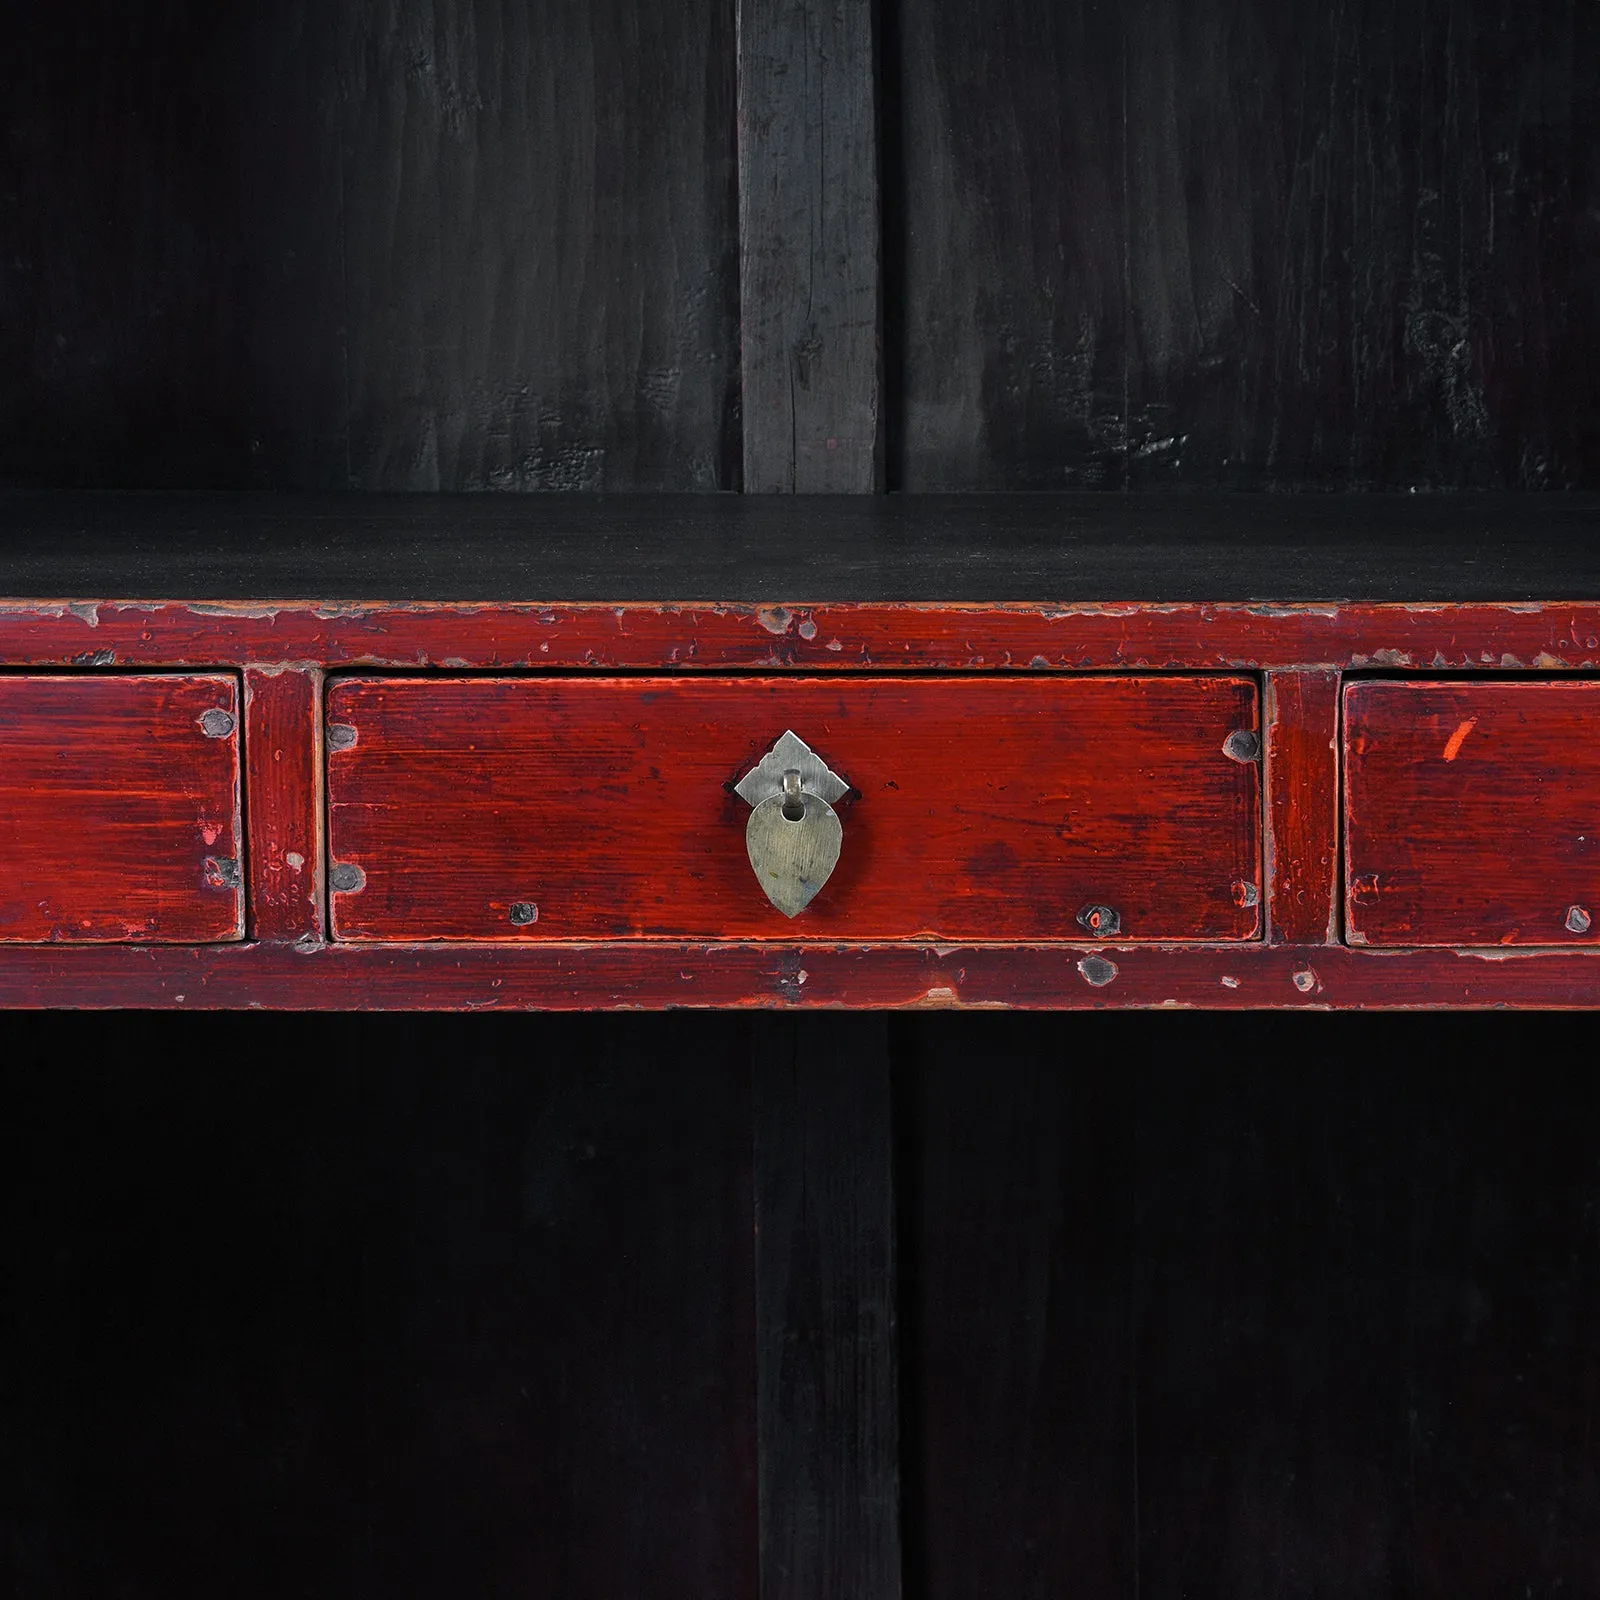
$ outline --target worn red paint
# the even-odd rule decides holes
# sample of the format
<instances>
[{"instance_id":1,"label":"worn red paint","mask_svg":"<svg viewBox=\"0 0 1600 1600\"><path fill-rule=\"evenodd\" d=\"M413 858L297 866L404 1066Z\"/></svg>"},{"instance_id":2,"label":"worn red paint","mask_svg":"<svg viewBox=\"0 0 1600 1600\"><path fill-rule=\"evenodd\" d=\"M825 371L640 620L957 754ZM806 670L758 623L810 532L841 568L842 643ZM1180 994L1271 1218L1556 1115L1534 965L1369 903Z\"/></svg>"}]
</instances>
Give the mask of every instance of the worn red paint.
<instances>
[{"instance_id":1,"label":"worn red paint","mask_svg":"<svg viewBox=\"0 0 1600 1600\"><path fill-rule=\"evenodd\" d=\"M1336 906L1339 851L1338 726L1339 675L1333 672L1275 673L1269 674L1266 687L1265 750L1268 809L1268 880L1271 886L1267 937L1276 943L1324 944L1337 937Z\"/></svg>"},{"instance_id":2,"label":"worn red paint","mask_svg":"<svg viewBox=\"0 0 1600 1600\"><path fill-rule=\"evenodd\" d=\"M320 671L252 667L244 673L249 814L250 933L252 938L270 941L320 941L323 935L323 881Z\"/></svg>"},{"instance_id":3,"label":"worn red paint","mask_svg":"<svg viewBox=\"0 0 1600 1600\"><path fill-rule=\"evenodd\" d=\"M1600 907L1600 745L1589 732L1600 722L1600 683L1573 681L1362 682L1347 687L1345 711L1348 741L1346 918L1352 942L1391 946L1553 946L1600 943L1600 930L1591 926Z\"/></svg>"},{"instance_id":4,"label":"worn red paint","mask_svg":"<svg viewBox=\"0 0 1600 1600\"><path fill-rule=\"evenodd\" d=\"M1600 605L826 605L261 605L0 601L0 667L31 669L0 684L0 1004L330 1007L923 1006L1600 1006L1599 949L1600 879L1588 866L1600 773L1588 754L1600 686L1537 675L1600 666ZM909 810L864 853L894 791L848 801L839 894L790 923L765 907L742 859L743 806L720 789L793 717L755 731L719 707L685 717L720 794L705 851L676 865L690 907L663 916L642 862L604 867L585 795L570 803L585 905L606 907L601 879L632 874L615 927L576 943L535 887L475 888L436 896L414 871L412 910L383 924L383 878L334 897L360 943L325 944L322 673L355 666L430 670L560 669L552 683L594 688L609 667L671 671L664 693L833 696L823 730L801 728L854 781L887 759L908 717L862 711L903 684L943 694L1058 695L1064 708L1092 681L1069 673L1140 668L1265 671L1265 819L1258 849L1216 888L1207 851L1203 893L1188 884L1193 849L1176 845L1194 796L1124 751L1149 809L1122 814L1115 848L1049 860L1014 796L970 819L962 847L947 817L939 848L893 873L914 886L897 901L884 885ZM994 718L953 718L942 741L926 737L918 768L960 783L1001 769L984 755ZM1071 913L1088 867L1125 886L1123 929L1092 942ZM1417 676L1352 684L1348 736L1335 742L1341 672L1374 665ZM1071 716L1026 743L1064 781ZM1348 927L1373 950L1340 947L1333 873L1343 842ZM241 714L248 805L240 805L240 730L199 727L183 712ZM1218 933L1204 897L1219 891L1231 943L1138 943ZM520 817L525 774L505 770L499 790ZM512 828L512 864L536 862L543 847ZM416 759L436 777L443 752L417 730ZM1348 841L1339 838L1340 758L1348 765ZM1204 766L1256 784L1256 768L1223 758ZM389 943L422 927L451 942Z\"/></svg>"},{"instance_id":5,"label":"worn red paint","mask_svg":"<svg viewBox=\"0 0 1600 1600\"><path fill-rule=\"evenodd\" d=\"M203 676L77 675L0 677L0 941L90 942L120 941L193 943L241 938L244 933L237 679L229 673Z\"/></svg>"},{"instance_id":6,"label":"worn red paint","mask_svg":"<svg viewBox=\"0 0 1600 1600\"><path fill-rule=\"evenodd\" d=\"M536 604L107 601L0 601L0 665L131 665L212 666L231 663L462 669L983 671L1362 669L1488 671L1600 669L1600 606L1594 603L1458 604L1009 604Z\"/></svg>"},{"instance_id":7,"label":"worn red paint","mask_svg":"<svg viewBox=\"0 0 1600 1600\"><path fill-rule=\"evenodd\" d=\"M580 944L329 945L310 953L268 944L184 948L15 946L0 959L0 1006L328 1009L361 1010L550 1010L787 1007L893 1008L1000 1007L1067 1009L1200 1007L1210 1009L1600 1008L1600 951L1383 952L1246 943L1225 946L989 945L818 945L639 940Z\"/></svg>"},{"instance_id":8,"label":"worn red paint","mask_svg":"<svg viewBox=\"0 0 1600 1600\"><path fill-rule=\"evenodd\" d=\"M884 677L867 681L811 678L343 679L329 686L329 719L345 748L329 748L329 792L334 936L341 939L518 939L669 937L869 939L1073 938L1086 907L1113 907L1122 938L1253 939L1260 929L1260 769L1223 753L1230 732L1259 730L1256 684L1228 677L1018 678ZM730 788L791 727L856 791L840 803L845 845L833 877L793 923L767 903L745 856L748 807ZM342 872L361 886L339 893Z\"/></svg>"}]
</instances>

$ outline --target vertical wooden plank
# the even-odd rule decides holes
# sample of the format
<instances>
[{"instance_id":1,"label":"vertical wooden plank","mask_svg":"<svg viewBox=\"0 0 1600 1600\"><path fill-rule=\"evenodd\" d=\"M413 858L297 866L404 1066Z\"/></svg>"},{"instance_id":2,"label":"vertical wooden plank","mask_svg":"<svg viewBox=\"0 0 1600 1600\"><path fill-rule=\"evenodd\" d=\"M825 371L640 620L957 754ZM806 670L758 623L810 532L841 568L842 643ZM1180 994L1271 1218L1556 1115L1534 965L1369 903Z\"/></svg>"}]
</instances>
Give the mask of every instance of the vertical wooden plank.
<instances>
[{"instance_id":1,"label":"vertical wooden plank","mask_svg":"<svg viewBox=\"0 0 1600 1600\"><path fill-rule=\"evenodd\" d=\"M744 475L746 492L873 492L882 486L878 167L874 79L874 7L871 0L826 4L816 0L738 0L738 106Z\"/></svg>"},{"instance_id":2,"label":"vertical wooden plank","mask_svg":"<svg viewBox=\"0 0 1600 1600\"><path fill-rule=\"evenodd\" d=\"M1137 1330L1133 1320L1137 1075L1143 1045L1121 1015L967 1014L907 1017L896 1024L895 1068L903 1391L906 1586L921 1600L1063 1596L1095 1600L1137 1600Z\"/></svg>"},{"instance_id":3,"label":"vertical wooden plank","mask_svg":"<svg viewBox=\"0 0 1600 1600\"><path fill-rule=\"evenodd\" d=\"M881 1017L810 1016L761 1018L754 1031L753 1094L758 1362L757 1411L761 1600L899 1600L900 1564L894 1218L887 1021Z\"/></svg>"},{"instance_id":4,"label":"vertical wooden plank","mask_svg":"<svg viewBox=\"0 0 1600 1600\"><path fill-rule=\"evenodd\" d=\"M251 668L245 670L245 742L250 936L259 941L320 943L323 939L321 733L321 674L318 670Z\"/></svg>"},{"instance_id":5,"label":"vertical wooden plank","mask_svg":"<svg viewBox=\"0 0 1600 1600\"><path fill-rule=\"evenodd\" d=\"M1265 782L1267 786L1267 867L1268 935L1269 942L1322 944L1338 938L1337 907L1339 797L1338 714L1339 676L1338 672L1269 672L1265 700Z\"/></svg>"},{"instance_id":6,"label":"vertical wooden plank","mask_svg":"<svg viewBox=\"0 0 1600 1600\"><path fill-rule=\"evenodd\" d=\"M1414 1353L1406 1336L1405 1254L1431 1231L1407 1205L1408 1115L1422 1097L1411 1074L1403 1091L1383 1091L1397 1064L1375 1033L1291 1032L1276 1016L1252 1018L1234 1034L1235 1060L1214 1052L1203 1072L1187 1070L1182 1045L1204 1054L1200 1028L1175 1027L1168 1052L1146 1055L1135 1073L1136 1298L1139 1483L1139 1596L1267 1599L1298 1591L1343 1600L1379 1594L1443 1595L1408 1582L1414 1524L1407 1476L1407 1367ZM1431 1277L1436 1264L1423 1255L1412 1270ZM1292 1088L1284 1084L1283 1061L1295 1061Z\"/></svg>"},{"instance_id":7,"label":"vertical wooden plank","mask_svg":"<svg viewBox=\"0 0 1600 1600\"><path fill-rule=\"evenodd\" d=\"M898 1600L901 1588L892 1130L887 1025L882 1019L809 1016L761 1018L754 1035L754 1174L757 1257L759 1532L762 1600ZM871 493L882 488L879 217L873 0L738 0L738 109L743 485L746 492Z\"/></svg>"}]
</instances>

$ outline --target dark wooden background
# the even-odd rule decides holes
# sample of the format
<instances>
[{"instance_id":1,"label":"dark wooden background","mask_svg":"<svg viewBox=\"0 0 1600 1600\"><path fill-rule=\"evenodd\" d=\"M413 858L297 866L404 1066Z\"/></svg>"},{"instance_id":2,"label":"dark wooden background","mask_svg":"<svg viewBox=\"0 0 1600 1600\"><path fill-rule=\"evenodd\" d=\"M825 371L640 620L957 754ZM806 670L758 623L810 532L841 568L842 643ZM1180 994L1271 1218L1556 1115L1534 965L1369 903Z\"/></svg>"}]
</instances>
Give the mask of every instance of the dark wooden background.
<instances>
[{"instance_id":1,"label":"dark wooden background","mask_svg":"<svg viewBox=\"0 0 1600 1600\"><path fill-rule=\"evenodd\" d=\"M751 1596L757 1591L749 1019L154 1017L13 1020L0 1073L0 1575L10 1596ZM1346 1597L1600 1594L1600 1103L1589 1027L1562 1035L1536 1017L1111 1016L890 1018L900 1216L906 1594L915 1596Z\"/></svg>"},{"instance_id":2,"label":"dark wooden background","mask_svg":"<svg viewBox=\"0 0 1600 1600\"><path fill-rule=\"evenodd\" d=\"M987 7L946 0L901 0L894 10L903 203L886 288L900 359L895 486L914 489L1204 486L1222 488L1567 488L1593 483L1600 442L1600 376L1597 371L1600 137L1600 10L1582 0L1015 0Z\"/></svg>"},{"instance_id":3,"label":"dark wooden background","mask_svg":"<svg viewBox=\"0 0 1600 1600\"><path fill-rule=\"evenodd\" d=\"M725 489L738 487L736 198L732 5L611 0L65 0L60 6L12 7L0 52L0 305L0 480L47 485L471 490Z\"/></svg>"},{"instance_id":4,"label":"dark wooden background","mask_svg":"<svg viewBox=\"0 0 1600 1600\"><path fill-rule=\"evenodd\" d=\"M11 1017L0 1035L0 1587L17 1596L752 1596L758 1579L752 1065L768 1067L773 1034L746 1018ZM905 1590L909 1596L1540 1596L1600 1594L1600 1134L1587 1019L933 1016L813 1032L831 1071L891 1062L898 1217ZM742 478L733 5L658 0L65 0L10 11L0 47L0 485L737 490ZM1578 0L897 1L880 9L885 469L890 487L1596 488L1600 435L1600 12Z\"/></svg>"},{"instance_id":5,"label":"dark wooden background","mask_svg":"<svg viewBox=\"0 0 1600 1600\"><path fill-rule=\"evenodd\" d=\"M62 0L13 10L0 60L0 484L407 489L738 489L738 267L733 0L240 0ZM1600 10L1582 0L1008 0L883 0L880 19L885 398L890 488L1593 488L1600 458Z\"/></svg>"}]
</instances>

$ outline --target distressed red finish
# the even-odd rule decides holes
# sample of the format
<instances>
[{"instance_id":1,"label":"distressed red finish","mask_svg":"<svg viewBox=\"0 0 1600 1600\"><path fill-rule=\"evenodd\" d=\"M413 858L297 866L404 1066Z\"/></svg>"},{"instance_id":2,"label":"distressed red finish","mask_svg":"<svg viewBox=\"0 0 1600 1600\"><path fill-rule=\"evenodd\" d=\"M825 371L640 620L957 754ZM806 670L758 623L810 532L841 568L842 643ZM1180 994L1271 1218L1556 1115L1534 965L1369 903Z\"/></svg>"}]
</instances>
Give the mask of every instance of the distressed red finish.
<instances>
[{"instance_id":1,"label":"distressed red finish","mask_svg":"<svg viewBox=\"0 0 1600 1600\"><path fill-rule=\"evenodd\" d=\"M321 757L321 675L319 671L284 668L249 668L244 675L249 812L250 937L279 942L322 939L324 898Z\"/></svg>"},{"instance_id":2,"label":"distressed red finish","mask_svg":"<svg viewBox=\"0 0 1600 1600\"><path fill-rule=\"evenodd\" d=\"M1379 945L1559 945L1600 943L1600 744L1593 731L1600 721L1600 682L1442 682L1364 681L1346 689L1347 798L1346 925L1351 943Z\"/></svg>"},{"instance_id":3,"label":"distressed red finish","mask_svg":"<svg viewBox=\"0 0 1600 1600\"><path fill-rule=\"evenodd\" d=\"M432 1010L809 1007L851 1008L993 1006L1050 1009L1145 1008L1600 1008L1600 951L1364 951L1335 946L1311 949L1256 941L1225 946L887 945L714 944L637 940L569 945L329 945L313 952L261 944L191 948L16 946L0 958L0 1006L328 1009Z\"/></svg>"},{"instance_id":4,"label":"distressed red finish","mask_svg":"<svg viewBox=\"0 0 1600 1600\"><path fill-rule=\"evenodd\" d=\"M1230 733L1259 731L1256 685L1235 677L884 677L869 680L696 678L342 679L328 688L330 849L334 937L341 939L514 939L520 942L639 937L931 940L1073 938L1088 907L1109 907L1126 940L1253 939L1260 929L1260 766L1224 753ZM796 731L854 790L840 805L844 848L832 878L794 922L767 903L745 855L748 806L731 789L787 728Z\"/></svg>"},{"instance_id":5,"label":"distressed red finish","mask_svg":"<svg viewBox=\"0 0 1600 1600\"><path fill-rule=\"evenodd\" d=\"M678 1006L1600 1006L1600 952L1594 946L1600 872L1590 870L1600 762L1589 754L1600 685L1548 674L1600 666L1600 605L704 605L241 604L0 601L0 750L0 1004L438 1008ZM325 944L323 671L357 666L394 670L532 669L504 694L660 694L659 705L728 693L741 702L683 716L692 760L716 796L690 850L603 787L563 798L567 851L526 828L530 766L456 728L502 763L487 798L418 720L385 778L433 799L435 825L347 809L341 839L398 828L414 858L361 890L336 894L342 930L368 942ZM843 804L846 849L835 881L796 924L767 907L743 858L744 807L724 789L792 721L860 790ZM1263 694L1265 815L1210 832L1219 770L1260 802L1257 771L1228 762L1181 693L1147 731L1206 777L1198 792L1140 755L1115 702L1206 680L1071 677L1135 668L1233 674L1201 699ZM652 785L662 807L682 807L682 766L647 760L647 718L594 715L591 730L622 752L626 783ZM499 880L533 867L574 888L584 930L559 925L556 902ZM638 827L636 843L669 846L670 890L649 882L647 852L607 866L602 845ZM1115 906L1120 885L1124 931L1093 944L1075 921L1080 896ZM904 726L914 730L916 800L882 785ZM1113 821L1114 849L1060 831L1070 809ZM1350 684L1348 742L1338 736L1341 673L1378 665L1398 675ZM1219 912L1212 866L1218 841L1244 861ZM1027 725L1026 750L971 697L991 692ZM989 799L958 814L925 794L974 784ZM1340 946L1339 856L1349 856L1344 915L1367 950ZM244 728L208 737L195 720L209 709L243 717ZM947 709L922 719L885 698L915 691ZM829 714L747 716L760 697ZM450 808L469 822L467 856L451 857ZM416 676L406 694L493 680ZM1078 764L1084 726L1100 734L1099 767ZM669 680L605 679L611 668L669 671ZM1043 819L1018 798L1029 759ZM511 924L511 900L541 905L538 923ZM361 744L331 759L359 772Z\"/></svg>"},{"instance_id":6,"label":"distressed red finish","mask_svg":"<svg viewBox=\"0 0 1600 1600\"><path fill-rule=\"evenodd\" d=\"M986 604L846 603L815 605L642 604L221 602L0 600L0 665L117 665L211 666L230 663L465 669L713 670L782 669L870 671L1407 669L1472 671L1600 669L1600 606L1593 602L1492 604L1307 603L1303 604Z\"/></svg>"},{"instance_id":7,"label":"distressed red finish","mask_svg":"<svg viewBox=\"0 0 1600 1600\"><path fill-rule=\"evenodd\" d=\"M1271 885L1267 936L1272 942L1320 944L1335 940L1339 849L1338 719L1340 675L1332 672L1269 673L1265 693L1265 759L1268 796L1267 877Z\"/></svg>"},{"instance_id":8,"label":"distressed red finish","mask_svg":"<svg viewBox=\"0 0 1600 1600\"><path fill-rule=\"evenodd\" d=\"M233 676L79 675L0 677L0 941L123 941L193 943L241 938L244 930L237 679Z\"/></svg>"}]
</instances>

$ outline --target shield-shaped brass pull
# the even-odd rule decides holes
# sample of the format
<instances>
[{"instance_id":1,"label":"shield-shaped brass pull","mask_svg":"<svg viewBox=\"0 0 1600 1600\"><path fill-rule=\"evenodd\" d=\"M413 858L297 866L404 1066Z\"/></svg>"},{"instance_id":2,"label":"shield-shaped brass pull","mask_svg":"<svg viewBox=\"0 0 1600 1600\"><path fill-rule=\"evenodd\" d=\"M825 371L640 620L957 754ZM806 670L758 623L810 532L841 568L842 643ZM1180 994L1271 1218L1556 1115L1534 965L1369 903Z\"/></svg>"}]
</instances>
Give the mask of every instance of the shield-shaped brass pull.
<instances>
[{"instance_id":1,"label":"shield-shaped brass pull","mask_svg":"<svg viewBox=\"0 0 1600 1600\"><path fill-rule=\"evenodd\" d=\"M848 785L834 773L790 730L735 789L753 808L746 830L747 854L758 881L772 904L789 918L804 910L826 883L839 859L842 843L842 824L831 803L848 792Z\"/></svg>"}]
</instances>

